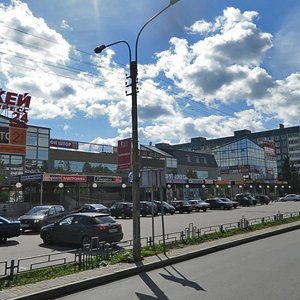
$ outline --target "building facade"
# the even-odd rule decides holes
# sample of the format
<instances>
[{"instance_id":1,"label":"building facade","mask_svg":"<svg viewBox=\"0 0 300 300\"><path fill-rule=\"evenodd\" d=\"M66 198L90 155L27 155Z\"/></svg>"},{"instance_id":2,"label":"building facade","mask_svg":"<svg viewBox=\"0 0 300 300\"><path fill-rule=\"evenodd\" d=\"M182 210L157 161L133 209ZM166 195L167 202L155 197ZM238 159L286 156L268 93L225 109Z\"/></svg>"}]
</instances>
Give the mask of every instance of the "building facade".
<instances>
[{"instance_id":1,"label":"building facade","mask_svg":"<svg viewBox=\"0 0 300 300\"><path fill-rule=\"evenodd\" d=\"M174 149L179 149L189 151L194 151L206 153L211 153L214 148L230 143L241 138L247 138L260 146L272 148L274 149L277 163L278 173L278 179L285 180L282 177L282 168L286 157L289 157L291 162L299 174L300 172L300 126L286 127L280 124L278 129L264 131L252 133L250 130L243 130L235 131L233 136L231 136L215 139L211 139L209 140L203 137L192 138L190 143L185 143L170 146Z\"/></svg>"}]
</instances>

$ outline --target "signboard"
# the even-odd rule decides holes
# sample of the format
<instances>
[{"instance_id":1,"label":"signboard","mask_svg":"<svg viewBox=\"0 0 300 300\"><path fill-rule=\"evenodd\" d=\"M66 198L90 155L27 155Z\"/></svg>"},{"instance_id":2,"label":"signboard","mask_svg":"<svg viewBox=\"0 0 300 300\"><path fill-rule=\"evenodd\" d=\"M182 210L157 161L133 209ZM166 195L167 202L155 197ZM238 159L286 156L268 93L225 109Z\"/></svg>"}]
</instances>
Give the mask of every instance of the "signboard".
<instances>
[{"instance_id":1,"label":"signboard","mask_svg":"<svg viewBox=\"0 0 300 300\"><path fill-rule=\"evenodd\" d=\"M22 175L20 177L20 181L21 183L28 182L41 182L42 180L42 174L40 173L36 173L38 174L34 174Z\"/></svg>"},{"instance_id":2,"label":"signboard","mask_svg":"<svg viewBox=\"0 0 300 300\"><path fill-rule=\"evenodd\" d=\"M261 144L264 149L265 153L271 156L275 156L276 152L275 151L275 143L272 141L263 141L262 144Z\"/></svg>"},{"instance_id":3,"label":"signboard","mask_svg":"<svg viewBox=\"0 0 300 300\"><path fill-rule=\"evenodd\" d=\"M71 149L78 149L78 142L65 140L54 139L50 139L50 147L66 148Z\"/></svg>"},{"instance_id":4,"label":"signboard","mask_svg":"<svg viewBox=\"0 0 300 300\"><path fill-rule=\"evenodd\" d=\"M83 182L87 182L87 176L83 175L68 175L50 174L44 174L43 177L43 181L46 182Z\"/></svg>"},{"instance_id":5,"label":"signboard","mask_svg":"<svg viewBox=\"0 0 300 300\"><path fill-rule=\"evenodd\" d=\"M122 177L118 176L94 176L94 181L95 183L108 182L122 182Z\"/></svg>"},{"instance_id":6,"label":"signboard","mask_svg":"<svg viewBox=\"0 0 300 300\"><path fill-rule=\"evenodd\" d=\"M9 127L5 126L0 126L0 152L3 153L9 154L24 155L26 154L26 134L27 128L18 127L14 127L10 125Z\"/></svg>"},{"instance_id":7,"label":"signboard","mask_svg":"<svg viewBox=\"0 0 300 300\"><path fill-rule=\"evenodd\" d=\"M187 177L186 175L182 174L165 174L165 178L167 183L186 183L188 178Z\"/></svg>"},{"instance_id":8,"label":"signboard","mask_svg":"<svg viewBox=\"0 0 300 300\"><path fill-rule=\"evenodd\" d=\"M131 167L131 163L132 145L132 139L130 138L126 138L128 139L120 140L118 142L118 169L128 169Z\"/></svg>"},{"instance_id":9,"label":"signboard","mask_svg":"<svg viewBox=\"0 0 300 300\"><path fill-rule=\"evenodd\" d=\"M20 124L24 126L28 121L28 112L30 104L31 98L32 97L27 94L29 93L20 94L0 89L0 110L6 111L7 113L11 112L12 124Z\"/></svg>"}]
</instances>

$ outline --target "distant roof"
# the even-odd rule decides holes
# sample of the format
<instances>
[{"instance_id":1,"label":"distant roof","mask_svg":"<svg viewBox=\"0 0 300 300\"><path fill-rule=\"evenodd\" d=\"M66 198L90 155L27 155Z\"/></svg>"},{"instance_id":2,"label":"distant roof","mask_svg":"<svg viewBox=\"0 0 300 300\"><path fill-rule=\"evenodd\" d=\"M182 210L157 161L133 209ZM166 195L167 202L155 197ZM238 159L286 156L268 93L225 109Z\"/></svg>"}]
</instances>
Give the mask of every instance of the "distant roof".
<instances>
[{"instance_id":1,"label":"distant roof","mask_svg":"<svg viewBox=\"0 0 300 300\"><path fill-rule=\"evenodd\" d=\"M154 146L150 145L142 145L140 146L149 150L157 153L163 156L168 157L172 157L172 155Z\"/></svg>"}]
</instances>

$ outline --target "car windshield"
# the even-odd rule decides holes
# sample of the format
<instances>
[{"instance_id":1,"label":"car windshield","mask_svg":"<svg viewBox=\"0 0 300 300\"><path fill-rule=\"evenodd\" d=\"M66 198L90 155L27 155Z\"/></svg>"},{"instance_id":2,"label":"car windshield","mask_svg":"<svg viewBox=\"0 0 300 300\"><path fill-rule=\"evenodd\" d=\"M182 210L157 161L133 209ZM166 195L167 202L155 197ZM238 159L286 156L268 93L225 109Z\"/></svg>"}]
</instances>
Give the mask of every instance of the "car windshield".
<instances>
[{"instance_id":1,"label":"car windshield","mask_svg":"<svg viewBox=\"0 0 300 300\"><path fill-rule=\"evenodd\" d=\"M0 217L0 224L3 223L9 223L9 220L5 219L4 217Z\"/></svg>"},{"instance_id":2,"label":"car windshield","mask_svg":"<svg viewBox=\"0 0 300 300\"><path fill-rule=\"evenodd\" d=\"M104 215L106 216L99 216L95 217L96 222L99 224L115 223L116 223L115 218L114 220L111 216L107 215L108 216Z\"/></svg>"},{"instance_id":3,"label":"car windshield","mask_svg":"<svg viewBox=\"0 0 300 300\"><path fill-rule=\"evenodd\" d=\"M46 215L48 211L49 208L47 207L33 207L33 208L29 210L26 214L29 215Z\"/></svg>"},{"instance_id":4,"label":"car windshield","mask_svg":"<svg viewBox=\"0 0 300 300\"><path fill-rule=\"evenodd\" d=\"M107 207L101 204L94 204L90 205L93 206L95 208L101 208L99 209L107 208Z\"/></svg>"}]
</instances>

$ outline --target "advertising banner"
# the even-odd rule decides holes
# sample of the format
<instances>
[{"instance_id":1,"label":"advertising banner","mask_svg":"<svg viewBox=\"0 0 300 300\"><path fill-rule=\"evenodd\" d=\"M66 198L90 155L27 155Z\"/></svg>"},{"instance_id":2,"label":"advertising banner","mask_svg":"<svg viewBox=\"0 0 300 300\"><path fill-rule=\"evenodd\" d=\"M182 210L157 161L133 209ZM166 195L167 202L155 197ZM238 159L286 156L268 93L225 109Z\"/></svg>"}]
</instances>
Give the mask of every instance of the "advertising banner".
<instances>
[{"instance_id":1,"label":"advertising banner","mask_svg":"<svg viewBox=\"0 0 300 300\"><path fill-rule=\"evenodd\" d=\"M69 149L78 149L78 142L74 141L63 140L55 139L50 139L50 147L66 148Z\"/></svg>"},{"instance_id":2,"label":"advertising banner","mask_svg":"<svg viewBox=\"0 0 300 300\"><path fill-rule=\"evenodd\" d=\"M26 153L26 136L27 128L9 126L0 126L0 152L3 153L8 154L25 155Z\"/></svg>"},{"instance_id":3,"label":"advertising banner","mask_svg":"<svg viewBox=\"0 0 300 300\"><path fill-rule=\"evenodd\" d=\"M131 166L132 140L131 138L126 138L128 139L120 140L118 142L118 169L129 169Z\"/></svg>"}]
</instances>

